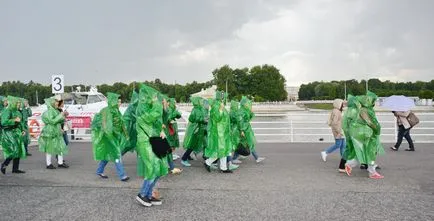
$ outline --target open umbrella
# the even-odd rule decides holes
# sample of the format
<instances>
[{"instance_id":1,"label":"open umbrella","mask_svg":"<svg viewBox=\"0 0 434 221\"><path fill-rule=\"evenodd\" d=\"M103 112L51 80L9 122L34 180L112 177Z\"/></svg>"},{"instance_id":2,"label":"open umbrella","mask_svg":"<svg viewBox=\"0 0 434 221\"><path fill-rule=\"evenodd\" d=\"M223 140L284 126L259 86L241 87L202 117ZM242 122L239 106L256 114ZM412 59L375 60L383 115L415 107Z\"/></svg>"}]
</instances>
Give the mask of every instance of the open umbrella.
<instances>
[{"instance_id":1,"label":"open umbrella","mask_svg":"<svg viewBox=\"0 0 434 221\"><path fill-rule=\"evenodd\" d=\"M394 95L385 99L383 103L380 105L383 107L391 110L392 111L407 111L415 107L415 105L414 100L409 98L405 96L399 95Z\"/></svg>"}]
</instances>

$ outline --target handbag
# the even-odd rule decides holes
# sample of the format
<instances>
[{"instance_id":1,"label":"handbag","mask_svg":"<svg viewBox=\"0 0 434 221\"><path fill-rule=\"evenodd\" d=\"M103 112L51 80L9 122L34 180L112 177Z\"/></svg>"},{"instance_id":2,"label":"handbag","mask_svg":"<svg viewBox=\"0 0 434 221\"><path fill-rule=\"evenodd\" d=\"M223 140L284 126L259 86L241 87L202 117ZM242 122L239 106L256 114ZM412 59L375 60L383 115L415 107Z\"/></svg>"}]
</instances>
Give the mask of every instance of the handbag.
<instances>
[{"instance_id":1,"label":"handbag","mask_svg":"<svg viewBox=\"0 0 434 221\"><path fill-rule=\"evenodd\" d=\"M146 136L148 136L150 144L151 144L152 150L157 157L161 159L165 157L170 153L171 153L171 148L167 140L168 139L164 139L159 136L155 136L153 137L149 136L143 128L142 129Z\"/></svg>"},{"instance_id":2,"label":"handbag","mask_svg":"<svg viewBox=\"0 0 434 221\"><path fill-rule=\"evenodd\" d=\"M409 123L411 128L418 124L419 123L419 119L413 112L409 112L411 113L407 116L407 120Z\"/></svg>"},{"instance_id":3,"label":"handbag","mask_svg":"<svg viewBox=\"0 0 434 221\"><path fill-rule=\"evenodd\" d=\"M245 156L249 156L250 154L250 148L248 146L244 146L244 145L240 143L237 148L235 152L240 155Z\"/></svg>"}]
</instances>

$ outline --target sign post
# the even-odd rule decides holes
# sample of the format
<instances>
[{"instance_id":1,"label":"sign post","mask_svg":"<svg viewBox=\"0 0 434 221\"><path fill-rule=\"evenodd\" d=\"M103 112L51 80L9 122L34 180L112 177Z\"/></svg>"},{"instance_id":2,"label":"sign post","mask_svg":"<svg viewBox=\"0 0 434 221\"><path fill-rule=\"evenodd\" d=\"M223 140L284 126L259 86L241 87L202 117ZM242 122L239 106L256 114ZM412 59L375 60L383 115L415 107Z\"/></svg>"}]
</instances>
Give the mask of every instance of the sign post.
<instances>
[{"instance_id":1,"label":"sign post","mask_svg":"<svg viewBox=\"0 0 434 221\"><path fill-rule=\"evenodd\" d=\"M51 80L52 88L52 93L55 94L64 93L64 75L52 75L52 82Z\"/></svg>"}]
</instances>

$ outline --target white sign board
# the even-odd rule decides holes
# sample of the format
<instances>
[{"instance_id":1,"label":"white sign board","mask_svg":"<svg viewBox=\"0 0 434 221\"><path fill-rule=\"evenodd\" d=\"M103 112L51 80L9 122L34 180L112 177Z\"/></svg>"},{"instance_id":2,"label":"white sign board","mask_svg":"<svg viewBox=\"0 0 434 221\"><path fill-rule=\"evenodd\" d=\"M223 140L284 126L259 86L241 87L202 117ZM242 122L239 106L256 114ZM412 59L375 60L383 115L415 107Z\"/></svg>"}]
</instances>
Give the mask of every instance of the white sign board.
<instances>
[{"instance_id":1,"label":"white sign board","mask_svg":"<svg viewBox=\"0 0 434 221\"><path fill-rule=\"evenodd\" d=\"M55 94L64 93L64 75L52 75L52 82L51 80L52 88L52 93Z\"/></svg>"}]
</instances>

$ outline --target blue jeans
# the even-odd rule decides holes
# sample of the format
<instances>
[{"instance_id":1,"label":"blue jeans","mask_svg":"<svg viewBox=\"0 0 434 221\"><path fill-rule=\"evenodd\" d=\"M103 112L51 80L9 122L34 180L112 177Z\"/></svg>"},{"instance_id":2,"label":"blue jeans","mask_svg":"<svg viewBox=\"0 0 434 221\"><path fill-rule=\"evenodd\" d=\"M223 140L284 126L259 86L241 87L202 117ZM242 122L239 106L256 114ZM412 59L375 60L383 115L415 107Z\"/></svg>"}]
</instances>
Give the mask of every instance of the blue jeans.
<instances>
[{"instance_id":1,"label":"blue jeans","mask_svg":"<svg viewBox=\"0 0 434 221\"><path fill-rule=\"evenodd\" d=\"M120 162L115 162L115 167L118 175L120 179L126 177L122 163L122 162L118 161ZM109 161L102 160L104 161L100 161L100 162L97 169L96 174L102 174L104 173L104 169L108 162Z\"/></svg>"},{"instance_id":2,"label":"blue jeans","mask_svg":"<svg viewBox=\"0 0 434 221\"><path fill-rule=\"evenodd\" d=\"M65 131L63 134L63 138L66 145L68 146L69 144L69 140L67 132Z\"/></svg>"},{"instance_id":3,"label":"blue jeans","mask_svg":"<svg viewBox=\"0 0 434 221\"><path fill-rule=\"evenodd\" d=\"M331 146L324 151L328 154L329 154L337 150L338 149L340 149L340 154L342 157L345 150L346 145L345 140L346 139L342 138L340 139L335 139L335 144Z\"/></svg>"},{"instance_id":4,"label":"blue jeans","mask_svg":"<svg viewBox=\"0 0 434 221\"><path fill-rule=\"evenodd\" d=\"M257 151L252 151L251 154L254 158L256 161L259 157L256 152ZM235 152L233 157L232 160L236 160L239 156L239 154Z\"/></svg>"},{"instance_id":5,"label":"blue jeans","mask_svg":"<svg viewBox=\"0 0 434 221\"><path fill-rule=\"evenodd\" d=\"M140 195L149 199L153 198L152 197L152 193L155 186L159 178L160 177L158 177L153 180L144 180L142 187L140 191Z\"/></svg>"}]
</instances>

